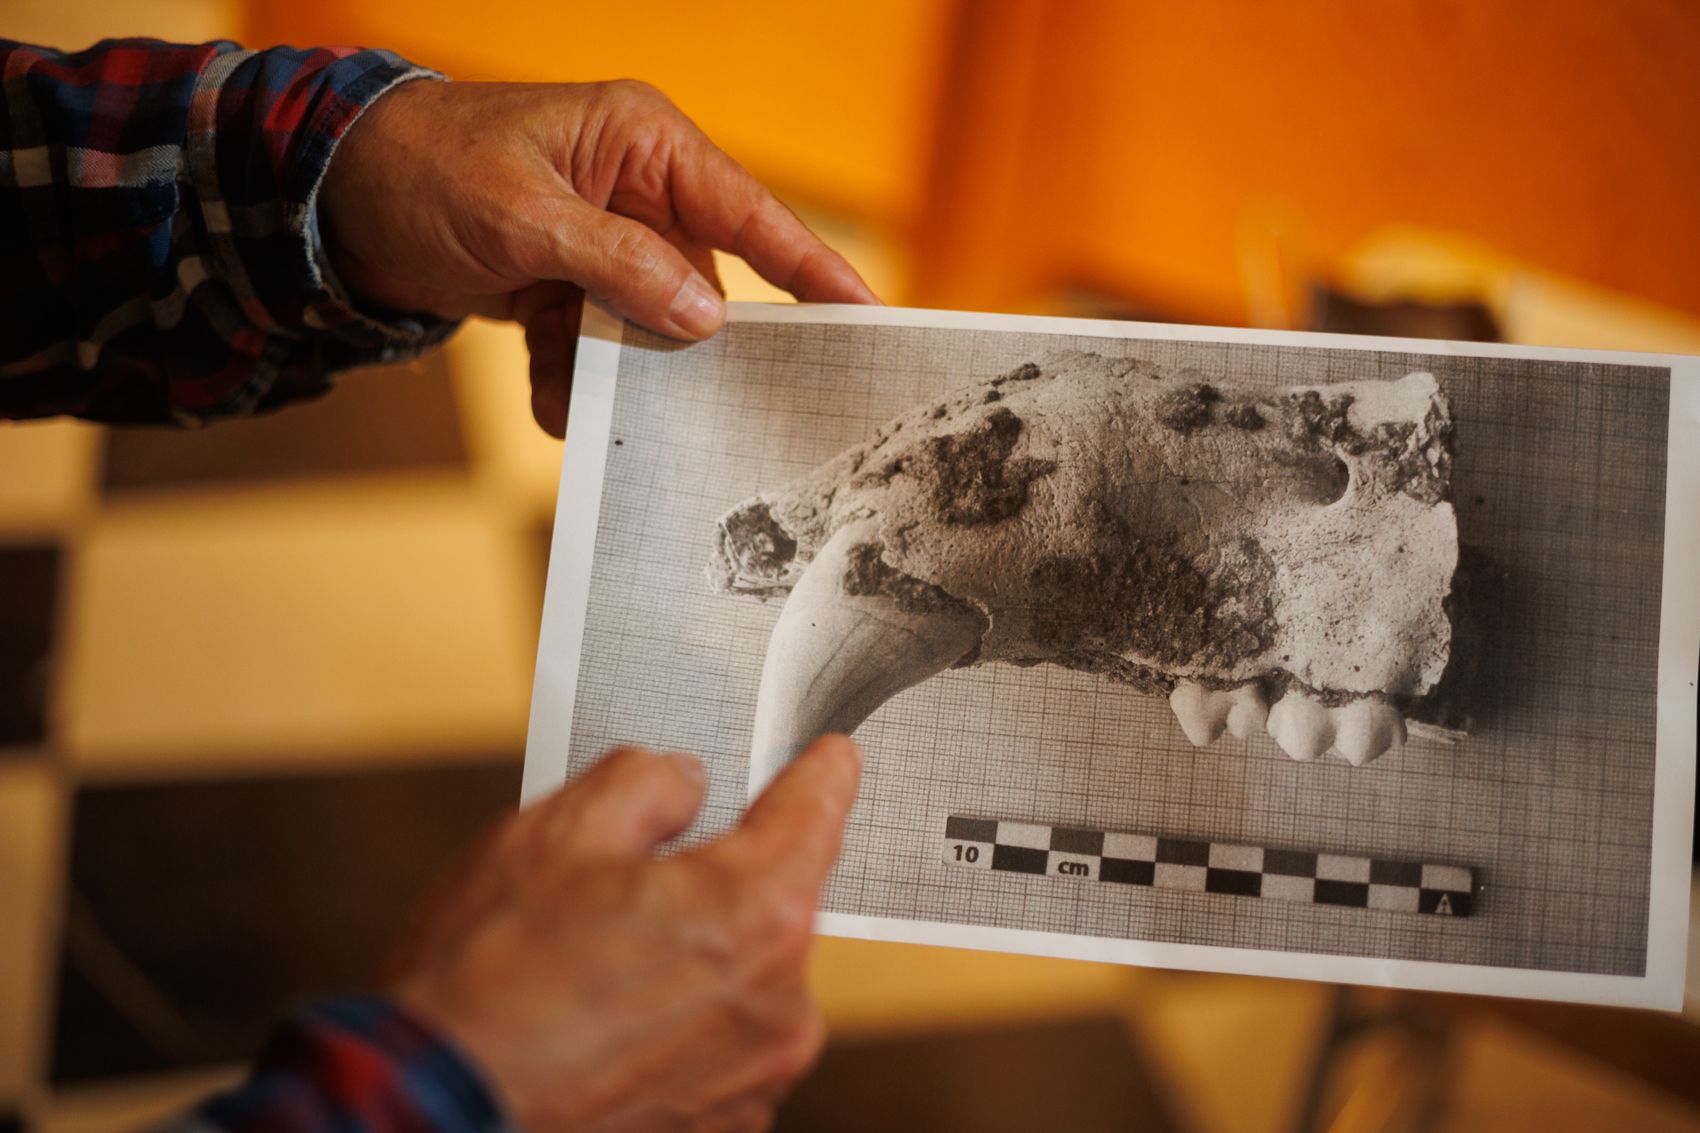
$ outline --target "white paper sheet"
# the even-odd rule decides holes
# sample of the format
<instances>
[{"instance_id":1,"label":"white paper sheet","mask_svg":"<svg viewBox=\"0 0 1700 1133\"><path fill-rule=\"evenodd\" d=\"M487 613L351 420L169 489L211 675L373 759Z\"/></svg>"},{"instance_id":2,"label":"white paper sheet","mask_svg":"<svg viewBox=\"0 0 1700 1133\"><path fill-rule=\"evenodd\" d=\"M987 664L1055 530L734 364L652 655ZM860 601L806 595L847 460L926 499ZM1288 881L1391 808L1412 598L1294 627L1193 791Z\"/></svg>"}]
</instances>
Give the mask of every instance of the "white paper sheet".
<instances>
[{"instance_id":1,"label":"white paper sheet","mask_svg":"<svg viewBox=\"0 0 1700 1133\"><path fill-rule=\"evenodd\" d=\"M1050 349L1083 349L1195 368L1211 380L1292 385L1430 369L1451 398L1458 427L1453 482L1463 541L1489 544L1512 571L1502 719L1453 746L1417 739L1367 767L1291 762L1266 738L1191 749L1162 702L1085 673L989 666L948 672L896 697L856 732L868 755L863 790L817 925L828 934L1194 969L1668 1008L1681 1003L1693 821L1697 656L1700 652L1700 360L1682 357L879 308L733 304L727 330L698 347L670 345L587 306L577 361L536 674L523 792L534 799L584 769L608 744L631 741L696 751L709 766L710 799L692 840L734 824L743 802L756 682L779 603L714 593L704 579L717 515L755 492L780 487L929 397L988 378ZM1474 916L1462 920L951 869L937 853L949 813L1470 866L1483 886Z\"/></svg>"}]
</instances>

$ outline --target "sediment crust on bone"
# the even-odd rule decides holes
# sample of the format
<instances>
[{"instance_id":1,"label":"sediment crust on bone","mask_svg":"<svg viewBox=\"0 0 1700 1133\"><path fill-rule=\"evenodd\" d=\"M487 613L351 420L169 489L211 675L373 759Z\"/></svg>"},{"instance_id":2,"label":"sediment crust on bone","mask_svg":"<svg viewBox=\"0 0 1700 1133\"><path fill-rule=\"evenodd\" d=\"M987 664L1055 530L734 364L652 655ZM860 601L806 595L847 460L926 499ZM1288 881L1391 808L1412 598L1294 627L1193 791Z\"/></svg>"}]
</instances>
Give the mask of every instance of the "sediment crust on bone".
<instances>
[{"instance_id":1,"label":"sediment crust on bone","mask_svg":"<svg viewBox=\"0 0 1700 1133\"><path fill-rule=\"evenodd\" d=\"M823 547L848 524L865 533L845 555L853 574L841 589L883 595L913 614L973 610L983 618L984 633L962 663L1052 664L1105 674L1150 693L1224 693L1251 686L1301 750L1310 745L1290 716L1313 720L1304 703L1276 713L1294 694L1327 711L1360 699L1411 701L1432 689L1448 662L1452 631L1445 608L1458 558L1456 522L1448 495L1451 421L1432 375L1265 391L1158 369L1145 361L1075 353L1026 364L903 415L796 483L746 500L722 517L708 575L716 589L765 597L795 587ZM1344 726L1348 747L1369 752L1391 736L1382 711Z\"/></svg>"}]
</instances>

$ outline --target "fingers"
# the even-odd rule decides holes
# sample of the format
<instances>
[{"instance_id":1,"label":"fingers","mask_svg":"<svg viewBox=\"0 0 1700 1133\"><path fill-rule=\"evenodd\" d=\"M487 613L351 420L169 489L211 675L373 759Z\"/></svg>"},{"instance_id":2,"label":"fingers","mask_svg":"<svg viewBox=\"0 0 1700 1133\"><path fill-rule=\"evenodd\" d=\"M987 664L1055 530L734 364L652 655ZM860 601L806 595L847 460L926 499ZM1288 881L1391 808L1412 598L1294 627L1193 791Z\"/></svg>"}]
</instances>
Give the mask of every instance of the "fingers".
<instances>
[{"instance_id":1,"label":"fingers","mask_svg":"<svg viewBox=\"0 0 1700 1133\"><path fill-rule=\"evenodd\" d=\"M684 832L699 813L706 791L706 778L700 761L683 754L660 754L637 748L616 748L600 762L552 798L540 803L534 820L545 852L552 857L613 856L650 853L656 846Z\"/></svg>"},{"instance_id":2,"label":"fingers","mask_svg":"<svg viewBox=\"0 0 1700 1133\"><path fill-rule=\"evenodd\" d=\"M534 354L531 369L531 408L534 419L546 434L558 440L564 440L570 399L570 371L563 377L559 370L541 365Z\"/></svg>"},{"instance_id":3,"label":"fingers","mask_svg":"<svg viewBox=\"0 0 1700 1133\"><path fill-rule=\"evenodd\" d=\"M817 892L840 853L845 823L855 798L860 772L860 749L845 735L827 735L810 744L754 801L737 831L722 841L761 859L782 883Z\"/></svg>"},{"instance_id":4,"label":"fingers","mask_svg":"<svg viewBox=\"0 0 1700 1133\"><path fill-rule=\"evenodd\" d=\"M531 403L534 418L545 432L558 439L564 439L577 346L577 339L582 312L582 292L571 287L571 294L557 306L545 307L522 318L529 357L529 374L532 394Z\"/></svg>"},{"instance_id":5,"label":"fingers","mask_svg":"<svg viewBox=\"0 0 1700 1133\"><path fill-rule=\"evenodd\" d=\"M832 250L750 174L680 116L682 125L690 132L689 144L683 147L673 175L674 208L682 225L700 242L741 256L765 279L807 302L879 303L878 298L845 259Z\"/></svg>"},{"instance_id":6,"label":"fingers","mask_svg":"<svg viewBox=\"0 0 1700 1133\"><path fill-rule=\"evenodd\" d=\"M530 250L526 269L538 278L570 281L605 300L624 317L658 333L690 341L715 334L725 319L725 304L717 289L680 250L645 224L594 207L578 198L563 196L540 249Z\"/></svg>"},{"instance_id":7,"label":"fingers","mask_svg":"<svg viewBox=\"0 0 1700 1133\"><path fill-rule=\"evenodd\" d=\"M582 289L569 283L550 280L532 284L514 291L479 297L468 305L468 312L492 319L515 322L523 326L528 351L533 415L545 432L560 440L564 437L584 294Z\"/></svg>"},{"instance_id":8,"label":"fingers","mask_svg":"<svg viewBox=\"0 0 1700 1133\"><path fill-rule=\"evenodd\" d=\"M683 228L676 225L662 235L666 240L681 252L691 264L721 295L725 296L725 287L720 277L713 250L691 238Z\"/></svg>"}]
</instances>

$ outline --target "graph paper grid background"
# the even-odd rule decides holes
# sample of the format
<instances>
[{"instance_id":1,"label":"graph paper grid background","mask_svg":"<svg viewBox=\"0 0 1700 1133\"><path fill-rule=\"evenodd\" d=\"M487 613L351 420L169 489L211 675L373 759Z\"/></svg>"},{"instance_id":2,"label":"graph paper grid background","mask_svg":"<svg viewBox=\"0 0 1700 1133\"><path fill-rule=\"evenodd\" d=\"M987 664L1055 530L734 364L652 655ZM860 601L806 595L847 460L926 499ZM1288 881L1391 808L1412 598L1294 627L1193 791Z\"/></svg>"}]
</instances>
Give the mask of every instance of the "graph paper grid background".
<instances>
[{"instance_id":1,"label":"graph paper grid background","mask_svg":"<svg viewBox=\"0 0 1700 1133\"><path fill-rule=\"evenodd\" d=\"M567 769L576 775L613 744L631 742L700 754L710 767L710 802L688 839L706 838L734 823L744 804L749 735L764 649L781 602L713 594L704 575L717 517L741 499L800 475L913 406L1050 352L1077 348L1199 370L1206 380L1272 387L1435 373L1458 423L1453 487L1462 540L1507 574L1481 685L1492 693L1492 717L1457 746L1419 739L1364 769L1330 759L1296 764L1265 737L1193 749L1162 702L1100 678L1047 666L1023 670L997 665L945 673L893 699L857 731L867 755L863 786L824 911L1154 941L1638 976L1646 966L1669 370L1647 366L950 329L733 322L712 341L685 348L628 327L620 358ZM937 859L937 834L951 813L1467 865L1484 885L1474 917L1456 920L1123 887L1060 886L1050 879L954 870Z\"/></svg>"}]
</instances>

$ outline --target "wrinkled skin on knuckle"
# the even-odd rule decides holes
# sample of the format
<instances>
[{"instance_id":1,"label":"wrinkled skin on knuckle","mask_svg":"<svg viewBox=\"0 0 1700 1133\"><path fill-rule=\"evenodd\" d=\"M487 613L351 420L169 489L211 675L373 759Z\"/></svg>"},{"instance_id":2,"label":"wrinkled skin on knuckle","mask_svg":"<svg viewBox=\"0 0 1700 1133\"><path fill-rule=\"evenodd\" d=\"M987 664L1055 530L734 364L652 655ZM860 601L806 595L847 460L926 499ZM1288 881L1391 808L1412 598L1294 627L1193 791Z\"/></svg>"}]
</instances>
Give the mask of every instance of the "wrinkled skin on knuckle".
<instances>
[{"instance_id":1,"label":"wrinkled skin on knuckle","mask_svg":"<svg viewBox=\"0 0 1700 1133\"><path fill-rule=\"evenodd\" d=\"M497 190L499 205L487 210L473 222L475 253L516 282L554 278L560 274L557 267L577 245L580 237L559 222L560 204L552 193L516 189L511 185Z\"/></svg>"},{"instance_id":2,"label":"wrinkled skin on knuckle","mask_svg":"<svg viewBox=\"0 0 1700 1133\"><path fill-rule=\"evenodd\" d=\"M770 1035L776 1019L805 1003L803 968L813 913L803 901L761 882L745 870L711 859L684 873L675 883L686 890L674 929L689 962L701 969L710 981L725 1023L740 1033Z\"/></svg>"},{"instance_id":3,"label":"wrinkled skin on knuckle","mask_svg":"<svg viewBox=\"0 0 1700 1133\"><path fill-rule=\"evenodd\" d=\"M649 83L638 79L622 78L601 84L605 112L617 116L638 116L674 109L671 101L661 90Z\"/></svg>"},{"instance_id":4,"label":"wrinkled skin on knuckle","mask_svg":"<svg viewBox=\"0 0 1700 1133\"><path fill-rule=\"evenodd\" d=\"M795 927L802 919L788 907L786 900L749 900L737 913L733 955L721 986L737 1016L740 1030L766 1046L778 1035L788 1034L799 1012L808 1006L805 971L809 940L807 930Z\"/></svg>"},{"instance_id":5,"label":"wrinkled skin on knuckle","mask_svg":"<svg viewBox=\"0 0 1700 1133\"><path fill-rule=\"evenodd\" d=\"M744 941L730 912L736 903L741 880L717 864L705 861L688 863L666 862L658 864L656 893L659 930L668 934L682 961L713 973L720 984L738 966Z\"/></svg>"},{"instance_id":6,"label":"wrinkled skin on knuckle","mask_svg":"<svg viewBox=\"0 0 1700 1133\"><path fill-rule=\"evenodd\" d=\"M638 80L624 79L601 84L596 107L601 128L600 132L605 138L631 141L671 118L678 116L678 112L663 93L649 84Z\"/></svg>"},{"instance_id":7,"label":"wrinkled skin on knuckle","mask_svg":"<svg viewBox=\"0 0 1700 1133\"><path fill-rule=\"evenodd\" d=\"M637 220L659 231L669 230L678 218L671 188L672 164L670 141L664 134L658 133L631 140L626 151L627 156L617 173L608 200L608 209Z\"/></svg>"},{"instance_id":8,"label":"wrinkled skin on knuckle","mask_svg":"<svg viewBox=\"0 0 1700 1133\"><path fill-rule=\"evenodd\" d=\"M633 290L658 295L670 295L676 288L676 273L673 267L661 254L656 245L658 240L648 229L633 225L619 228L605 250L606 261L604 268L610 278L626 277L641 284Z\"/></svg>"},{"instance_id":9,"label":"wrinkled skin on knuckle","mask_svg":"<svg viewBox=\"0 0 1700 1133\"><path fill-rule=\"evenodd\" d=\"M786 954L800 947L805 949L812 936L814 915L813 894L805 887L794 884L790 878L775 876L775 848L770 839L730 838L714 847L713 858L720 866L744 880L737 890L736 918L741 932L752 944L770 952Z\"/></svg>"},{"instance_id":10,"label":"wrinkled skin on knuckle","mask_svg":"<svg viewBox=\"0 0 1700 1133\"><path fill-rule=\"evenodd\" d=\"M739 936L745 943L748 956L768 964L789 961L801 945L806 945L812 925L813 910L805 895L790 886L774 883L753 868L743 874L749 880L737 891L733 914Z\"/></svg>"},{"instance_id":11,"label":"wrinkled skin on knuckle","mask_svg":"<svg viewBox=\"0 0 1700 1133\"><path fill-rule=\"evenodd\" d=\"M660 91L639 82L628 88L618 83L601 101L591 159L576 166L577 186L587 199L660 228L666 228L673 222L672 179L680 141L698 133L693 125Z\"/></svg>"}]
</instances>

